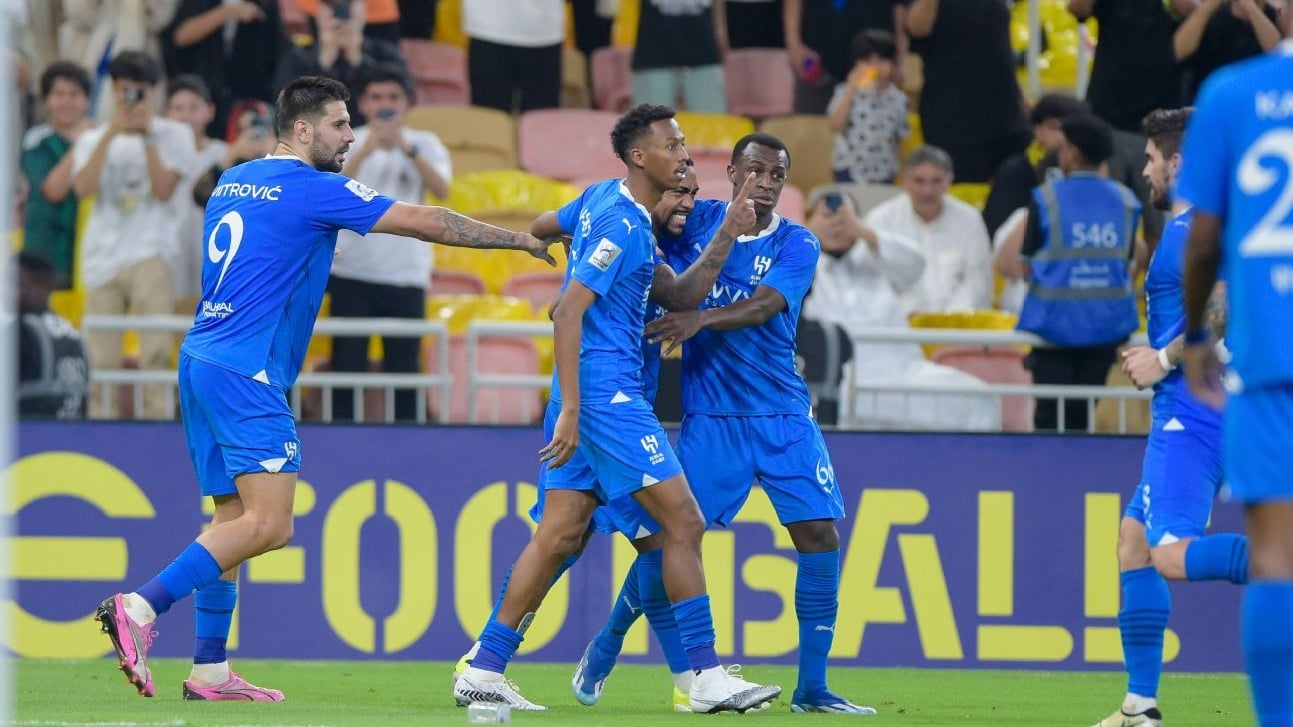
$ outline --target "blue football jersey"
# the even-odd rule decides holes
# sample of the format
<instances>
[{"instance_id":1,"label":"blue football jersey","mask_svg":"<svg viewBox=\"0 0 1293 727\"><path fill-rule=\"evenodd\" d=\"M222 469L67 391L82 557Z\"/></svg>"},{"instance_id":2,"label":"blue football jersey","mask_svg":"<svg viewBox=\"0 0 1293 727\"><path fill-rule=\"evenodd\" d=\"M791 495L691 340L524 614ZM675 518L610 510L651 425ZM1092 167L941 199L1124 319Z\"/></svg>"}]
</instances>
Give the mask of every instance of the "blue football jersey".
<instances>
[{"instance_id":1,"label":"blue football jersey","mask_svg":"<svg viewBox=\"0 0 1293 727\"><path fill-rule=\"evenodd\" d=\"M726 416L810 414L811 404L807 386L796 366L796 344L797 324L802 302L813 280L820 249L817 238L805 228L777 215L767 229L756 236L739 237L701 309L727 306L750 298L758 287L767 286L778 291L786 300L786 307L760 326L724 331L702 330L683 344L682 384L684 413ZM698 200L681 236L661 242L669 265L680 272L696 261L723 221L728 203L717 200Z\"/></svg>"},{"instance_id":2,"label":"blue football jersey","mask_svg":"<svg viewBox=\"0 0 1293 727\"><path fill-rule=\"evenodd\" d=\"M1231 366L1247 388L1293 382L1293 342L1288 333L1293 327L1293 42L1285 41L1277 51L1220 69L1203 84L1186 136L1177 196L1193 203L1198 211L1222 218L1222 263L1229 301L1227 343L1233 355Z\"/></svg>"},{"instance_id":3,"label":"blue football jersey","mask_svg":"<svg viewBox=\"0 0 1293 727\"><path fill-rule=\"evenodd\" d=\"M579 197L558 211L558 225L572 234L571 252L562 289L564 293L572 277L597 294L597 299L584 314L580 358L581 403L585 405L608 405L625 397L645 398L643 382L643 334L649 293L654 273L655 243L647 210L635 201L619 179L612 179L590 186ZM551 398L560 401L559 379L554 370Z\"/></svg>"},{"instance_id":4,"label":"blue football jersey","mask_svg":"<svg viewBox=\"0 0 1293 727\"><path fill-rule=\"evenodd\" d=\"M298 377L326 288L339 229L349 229L365 235L395 201L341 174L321 172L294 157L270 157L235 166L222 175L205 210L202 294L194 324L182 343L182 351L193 357L276 386L290 387Z\"/></svg>"}]
</instances>

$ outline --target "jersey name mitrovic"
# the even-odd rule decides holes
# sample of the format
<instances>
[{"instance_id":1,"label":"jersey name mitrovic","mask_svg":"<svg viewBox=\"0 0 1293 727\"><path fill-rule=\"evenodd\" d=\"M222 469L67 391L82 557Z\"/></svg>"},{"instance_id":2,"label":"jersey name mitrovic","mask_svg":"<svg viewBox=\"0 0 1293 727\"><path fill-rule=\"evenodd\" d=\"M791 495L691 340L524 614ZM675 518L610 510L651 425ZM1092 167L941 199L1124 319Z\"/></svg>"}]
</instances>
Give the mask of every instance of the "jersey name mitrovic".
<instances>
[{"instance_id":1,"label":"jersey name mitrovic","mask_svg":"<svg viewBox=\"0 0 1293 727\"><path fill-rule=\"evenodd\" d=\"M299 374L327 284L339 229L349 229L365 235L395 201L341 174L321 172L294 157L268 157L234 167L223 174L206 207L203 240L202 294L193 325L180 349L188 355L274 386L290 387Z\"/></svg>"},{"instance_id":2,"label":"jersey name mitrovic","mask_svg":"<svg viewBox=\"0 0 1293 727\"><path fill-rule=\"evenodd\" d=\"M701 330L684 344L682 368L683 410L687 414L752 416L810 414L811 404L807 386L796 367L796 332L802 302L814 278L820 247L814 235L803 227L776 215L769 227L757 235L739 237L701 309L723 307L749 299L761 285L773 288L783 296L787 306L761 325L727 331ZM662 240L661 248L672 269L682 271L697 260L722 223L728 203L716 200L698 200L681 236Z\"/></svg>"}]
</instances>

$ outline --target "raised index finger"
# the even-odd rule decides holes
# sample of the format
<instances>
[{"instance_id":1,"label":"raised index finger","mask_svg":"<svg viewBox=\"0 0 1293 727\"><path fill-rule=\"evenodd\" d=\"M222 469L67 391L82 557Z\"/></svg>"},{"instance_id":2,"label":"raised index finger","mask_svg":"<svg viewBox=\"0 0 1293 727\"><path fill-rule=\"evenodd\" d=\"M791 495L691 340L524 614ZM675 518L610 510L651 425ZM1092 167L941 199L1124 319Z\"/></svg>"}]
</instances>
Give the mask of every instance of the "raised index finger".
<instances>
[{"instance_id":1,"label":"raised index finger","mask_svg":"<svg viewBox=\"0 0 1293 727\"><path fill-rule=\"evenodd\" d=\"M751 188L757 176L755 172L749 172L733 201L743 201L748 198Z\"/></svg>"}]
</instances>

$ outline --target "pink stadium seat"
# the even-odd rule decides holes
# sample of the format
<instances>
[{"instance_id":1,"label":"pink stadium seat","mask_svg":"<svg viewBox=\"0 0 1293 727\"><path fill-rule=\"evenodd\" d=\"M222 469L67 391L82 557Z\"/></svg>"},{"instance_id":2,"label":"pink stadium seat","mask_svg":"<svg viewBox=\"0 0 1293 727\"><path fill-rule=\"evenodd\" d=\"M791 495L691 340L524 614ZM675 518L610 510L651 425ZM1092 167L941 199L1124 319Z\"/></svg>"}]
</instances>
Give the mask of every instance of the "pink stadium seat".
<instances>
[{"instance_id":1,"label":"pink stadium seat","mask_svg":"<svg viewBox=\"0 0 1293 727\"><path fill-rule=\"evenodd\" d=\"M931 355L932 361L970 373L988 383L1013 384L1033 384L1031 372L1024 368L1023 361L1026 354L1016 347L1004 346L948 345L938 348ZM1033 399L1029 397L1002 397L1002 423L1004 431L1022 432L1033 431Z\"/></svg>"},{"instance_id":2,"label":"pink stadium seat","mask_svg":"<svg viewBox=\"0 0 1293 727\"><path fill-rule=\"evenodd\" d=\"M688 152L692 159L698 178L702 180L715 179L725 179L727 175L727 168L731 159L731 149L725 150L706 148L697 148L689 147Z\"/></svg>"},{"instance_id":3,"label":"pink stadium seat","mask_svg":"<svg viewBox=\"0 0 1293 727\"><path fill-rule=\"evenodd\" d=\"M590 60L590 68L593 103L599 109L621 113L627 110L630 104L632 77L631 65L632 49L610 46L606 46L593 51Z\"/></svg>"},{"instance_id":4,"label":"pink stadium seat","mask_svg":"<svg viewBox=\"0 0 1293 727\"><path fill-rule=\"evenodd\" d=\"M521 273L513 276L504 284L501 295L528 299L535 311L542 311L547 309L552 299L560 292L565 273L557 271L550 272L537 272Z\"/></svg>"},{"instance_id":5,"label":"pink stadium seat","mask_svg":"<svg viewBox=\"0 0 1293 727\"><path fill-rule=\"evenodd\" d=\"M413 77L417 104L470 105L470 85L468 80L466 55L462 49L454 45L427 40L401 39L400 49Z\"/></svg>"},{"instance_id":6,"label":"pink stadium seat","mask_svg":"<svg viewBox=\"0 0 1293 727\"><path fill-rule=\"evenodd\" d=\"M485 281L479 276L470 272L450 270L432 270L428 295L484 295L487 291Z\"/></svg>"},{"instance_id":7,"label":"pink stadium seat","mask_svg":"<svg viewBox=\"0 0 1293 727\"><path fill-rule=\"evenodd\" d=\"M489 424L533 424L542 417L543 409L540 392L532 389L486 387L478 391L476 403L477 422ZM525 339L503 338L489 338L478 341L477 371L481 373L506 374L535 374L539 372L538 354L532 341ZM468 399L469 377L466 335L452 335L449 344L449 371L454 379L448 417L449 423L467 423L471 421ZM442 405L439 391L434 389L428 392L429 415L438 416ZM438 371L437 346L428 346L427 370Z\"/></svg>"},{"instance_id":8,"label":"pink stadium seat","mask_svg":"<svg viewBox=\"0 0 1293 727\"><path fill-rule=\"evenodd\" d=\"M546 109L526 112L520 116L518 126L519 159L521 168L533 174L566 181L594 177L604 178L624 175L624 165L612 153L609 134L619 116L611 111L580 109Z\"/></svg>"},{"instance_id":9,"label":"pink stadium seat","mask_svg":"<svg viewBox=\"0 0 1293 727\"><path fill-rule=\"evenodd\" d=\"M732 49L724 59L727 113L752 117L756 119L793 113L794 79L787 52L783 49L763 48Z\"/></svg>"}]
</instances>

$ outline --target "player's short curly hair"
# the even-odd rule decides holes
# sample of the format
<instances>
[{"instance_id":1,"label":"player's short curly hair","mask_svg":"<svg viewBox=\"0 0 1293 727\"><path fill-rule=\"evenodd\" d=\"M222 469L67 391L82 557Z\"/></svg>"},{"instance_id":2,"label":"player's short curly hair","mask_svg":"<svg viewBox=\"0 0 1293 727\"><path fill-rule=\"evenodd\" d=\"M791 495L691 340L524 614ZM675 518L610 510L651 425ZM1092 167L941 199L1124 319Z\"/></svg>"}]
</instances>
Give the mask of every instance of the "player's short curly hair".
<instances>
[{"instance_id":1,"label":"player's short curly hair","mask_svg":"<svg viewBox=\"0 0 1293 727\"><path fill-rule=\"evenodd\" d=\"M627 155L631 147L650 132L650 125L657 121L671 119L676 116L676 110L669 106L649 104L639 104L620 117L610 134L613 151L618 158L627 162Z\"/></svg>"},{"instance_id":2,"label":"player's short curly hair","mask_svg":"<svg viewBox=\"0 0 1293 727\"><path fill-rule=\"evenodd\" d=\"M323 76L303 76L291 81L280 93L277 99L275 108L276 132L280 138L289 135L295 121L303 118L313 123L321 117L327 104L337 101L347 102L350 98L350 93L347 87L339 81Z\"/></svg>"},{"instance_id":3,"label":"player's short curly hair","mask_svg":"<svg viewBox=\"0 0 1293 727\"><path fill-rule=\"evenodd\" d=\"M1193 107L1174 109L1156 109L1145 116L1141 123L1141 132L1148 140L1152 141L1164 158L1169 159L1180 151L1182 140L1189 120L1193 112Z\"/></svg>"}]
</instances>

